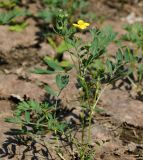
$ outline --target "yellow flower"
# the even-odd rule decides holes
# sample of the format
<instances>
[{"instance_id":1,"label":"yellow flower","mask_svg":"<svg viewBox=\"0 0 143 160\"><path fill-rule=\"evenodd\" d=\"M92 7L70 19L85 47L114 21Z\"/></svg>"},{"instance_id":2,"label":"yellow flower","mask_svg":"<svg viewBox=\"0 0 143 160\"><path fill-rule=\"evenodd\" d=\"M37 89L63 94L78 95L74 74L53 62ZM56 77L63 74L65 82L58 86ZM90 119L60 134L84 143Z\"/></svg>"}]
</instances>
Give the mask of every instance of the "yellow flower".
<instances>
[{"instance_id":1,"label":"yellow flower","mask_svg":"<svg viewBox=\"0 0 143 160\"><path fill-rule=\"evenodd\" d=\"M90 24L86 22L85 22L82 20L78 20L77 24L73 24L73 26L83 30L84 29L86 29Z\"/></svg>"}]
</instances>

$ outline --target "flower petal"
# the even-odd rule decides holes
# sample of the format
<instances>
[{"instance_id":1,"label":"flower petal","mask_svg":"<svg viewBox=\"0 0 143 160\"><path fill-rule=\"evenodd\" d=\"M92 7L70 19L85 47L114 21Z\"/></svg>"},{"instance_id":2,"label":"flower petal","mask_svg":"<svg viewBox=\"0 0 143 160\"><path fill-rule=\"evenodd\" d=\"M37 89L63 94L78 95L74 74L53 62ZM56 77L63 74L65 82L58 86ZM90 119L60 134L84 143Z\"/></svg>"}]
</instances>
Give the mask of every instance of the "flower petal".
<instances>
[{"instance_id":1,"label":"flower petal","mask_svg":"<svg viewBox=\"0 0 143 160\"><path fill-rule=\"evenodd\" d=\"M90 24L91 23L84 23L84 25L88 27Z\"/></svg>"},{"instance_id":2,"label":"flower petal","mask_svg":"<svg viewBox=\"0 0 143 160\"><path fill-rule=\"evenodd\" d=\"M85 22L82 20L78 20L77 24L78 23L80 25L84 24Z\"/></svg>"},{"instance_id":3,"label":"flower petal","mask_svg":"<svg viewBox=\"0 0 143 160\"><path fill-rule=\"evenodd\" d=\"M85 29L88 28L84 25L81 25L80 28L81 29Z\"/></svg>"},{"instance_id":4,"label":"flower petal","mask_svg":"<svg viewBox=\"0 0 143 160\"><path fill-rule=\"evenodd\" d=\"M74 23L73 26L78 27L76 28L82 29L82 30L87 28L90 24L86 22L85 22L82 20L78 20L77 24Z\"/></svg>"},{"instance_id":5,"label":"flower petal","mask_svg":"<svg viewBox=\"0 0 143 160\"><path fill-rule=\"evenodd\" d=\"M77 24L73 24L73 26L78 27L80 26Z\"/></svg>"}]
</instances>

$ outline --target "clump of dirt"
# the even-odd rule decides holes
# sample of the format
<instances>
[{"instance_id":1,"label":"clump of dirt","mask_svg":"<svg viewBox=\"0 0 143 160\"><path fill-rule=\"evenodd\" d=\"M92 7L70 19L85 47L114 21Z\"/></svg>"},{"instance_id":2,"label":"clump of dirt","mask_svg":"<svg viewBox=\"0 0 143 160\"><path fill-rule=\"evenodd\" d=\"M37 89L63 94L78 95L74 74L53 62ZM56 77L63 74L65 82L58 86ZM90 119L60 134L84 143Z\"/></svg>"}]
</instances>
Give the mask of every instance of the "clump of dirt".
<instances>
[{"instance_id":1,"label":"clump of dirt","mask_svg":"<svg viewBox=\"0 0 143 160\"><path fill-rule=\"evenodd\" d=\"M37 51L35 49L25 48L20 47L20 48L12 50L9 54L9 52L1 53L0 58L0 69L3 70L1 69L6 69L17 68L21 66L26 67L27 67L27 68L40 62L41 60L41 59L38 55Z\"/></svg>"},{"instance_id":2,"label":"clump of dirt","mask_svg":"<svg viewBox=\"0 0 143 160\"><path fill-rule=\"evenodd\" d=\"M127 144L131 142L133 142L139 144L143 144L143 127L137 127L130 125L129 125L125 123L124 124L122 127L122 131L120 137L121 141L122 139L123 144Z\"/></svg>"},{"instance_id":3,"label":"clump of dirt","mask_svg":"<svg viewBox=\"0 0 143 160\"><path fill-rule=\"evenodd\" d=\"M102 16L106 18L107 19L116 19L116 20L122 17L126 17L127 16L131 13L133 12L138 16L142 15L143 11L142 9L143 5L143 1L139 0L128 0L130 1L126 0L108 0L110 1L104 0L91 0L92 5L91 6L91 10L96 11L96 15L99 17L103 17Z\"/></svg>"}]
</instances>

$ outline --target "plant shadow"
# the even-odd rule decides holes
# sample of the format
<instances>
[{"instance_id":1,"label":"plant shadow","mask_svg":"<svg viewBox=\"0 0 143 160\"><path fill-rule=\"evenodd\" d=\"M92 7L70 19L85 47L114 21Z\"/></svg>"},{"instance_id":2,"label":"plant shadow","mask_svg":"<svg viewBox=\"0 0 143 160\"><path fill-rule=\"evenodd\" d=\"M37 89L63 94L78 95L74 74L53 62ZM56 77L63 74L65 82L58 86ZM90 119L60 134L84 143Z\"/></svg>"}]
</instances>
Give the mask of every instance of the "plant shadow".
<instances>
[{"instance_id":1,"label":"plant shadow","mask_svg":"<svg viewBox=\"0 0 143 160\"><path fill-rule=\"evenodd\" d=\"M25 136L17 133L21 131L19 130L13 129L9 130L11 131L4 133L9 136L7 138L4 142L1 148L0 149L0 158L5 158L12 159L17 157L21 159L22 160L29 158L32 160L37 160L41 157L43 159L53 160L53 158L49 150L46 145L44 145L35 140L30 136Z\"/></svg>"},{"instance_id":2,"label":"plant shadow","mask_svg":"<svg viewBox=\"0 0 143 160\"><path fill-rule=\"evenodd\" d=\"M51 147L54 142L55 144L55 135L54 133L48 134L43 134L35 136L35 135L32 130L32 132L28 130L28 134L23 133L21 129L15 129L13 128L4 134L8 137L4 140L4 141L0 149L0 158L8 159L12 159L17 157L21 159L21 160L28 159L37 160L41 158L51 160L55 160L54 153L56 151L51 150L52 147ZM80 125L74 125L79 121L81 122L80 116L74 113L73 112L75 108L68 109L70 108L63 106L61 101L59 98L58 100L53 97L49 95L45 95L45 98L43 102L44 103L46 102L51 104L52 105L56 103L57 100L57 104L56 117L59 121L66 120L68 123L68 128L65 129L65 133L69 128L72 130L72 134L78 132ZM60 142L60 143L66 151L67 153L69 149L66 148L70 147L70 151L73 150L72 143L70 135L67 136L67 135L63 137L63 135L59 133L58 135L57 135ZM49 144L47 146L45 142L44 143L45 137L49 139L45 141ZM40 137L39 139L34 137L38 137L36 136ZM29 132L31 133L30 135Z\"/></svg>"},{"instance_id":3,"label":"plant shadow","mask_svg":"<svg viewBox=\"0 0 143 160\"><path fill-rule=\"evenodd\" d=\"M112 84L112 89L117 89L122 90L123 89L127 91L129 95L130 98L141 101L142 103L143 101L143 96L142 89L138 90L134 88L134 87L131 83L128 78L121 78L123 79L119 79L122 81L118 81L118 85L117 82ZM134 84L138 84L138 82L133 78L135 77L129 77L136 83ZM132 95L132 93L133 91L134 95Z\"/></svg>"}]
</instances>

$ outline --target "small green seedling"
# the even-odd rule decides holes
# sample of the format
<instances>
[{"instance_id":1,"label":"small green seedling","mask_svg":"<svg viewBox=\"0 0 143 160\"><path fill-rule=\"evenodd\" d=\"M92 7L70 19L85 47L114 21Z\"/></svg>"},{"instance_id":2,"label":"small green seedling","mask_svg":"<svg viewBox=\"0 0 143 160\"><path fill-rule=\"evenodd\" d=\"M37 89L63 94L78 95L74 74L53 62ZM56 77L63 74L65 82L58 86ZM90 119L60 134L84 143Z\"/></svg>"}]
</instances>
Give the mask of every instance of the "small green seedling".
<instances>
[{"instance_id":1,"label":"small green seedling","mask_svg":"<svg viewBox=\"0 0 143 160\"><path fill-rule=\"evenodd\" d=\"M25 29L26 29L26 28L28 25L28 23L24 22L20 24L11 25L9 28L10 31L21 32Z\"/></svg>"},{"instance_id":2,"label":"small green seedling","mask_svg":"<svg viewBox=\"0 0 143 160\"><path fill-rule=\"evenodd\" d=\"M66 123L60 122L58 120L55 116L55 114L56 110L55 110L54 106L51 105L47 103L42 103L40 104L35 101L31 100L26 102L26 101L19 103L15 112L14 113L14 117L8 118L6 118L6 122L15 123L19 124L22 128L22 132L20 132L24 134L27 133L42 134L47 132L48 131L52 131L55 133L63 133L66 126Z\"/></svg>"},{"instance_id":3,"label":"small green seedling","mask_svg":"<svg viewBox=\"0 0 143 160\"><path fill-rule=\"evenodd\" d=\"M17 17L19 17L27 15L27 11L26 10L18 9L20 8L16 8L12 10L7 12L1 12L0 15L0 25L5 25L9 24L13 22L14 23Z\"/></svg>"},{"instance_id":4,"label":"small green seedling","mask_svg":"<svg viewBox=\"0 0 143 160\"><path fill-rule=\"evenodd\" d=\"M124 28L127 32L126 34L122 35L122 39L123 41L127 41L132 43L132 48L130 56L129 56L132 62L130 66L130 70L131 72L128 78L131 83L132 86L134 90L135 91L139 94L138 95L142 97L143 95L143 62L143 29L143 25L139 23L135 23L133 24L128 24L124 26Z\"/></svg>"},{"instance_id":5,"label":"small green seedling","mask_svg":"<svg viewBox=\"0 0 143 160\"><path fill-rule=\"evenodd\" d=\"M0 7L2 8L6 8L10 9L14 7L19 4L21 0L0 0Z\"/></svg>"}]
</instances>

